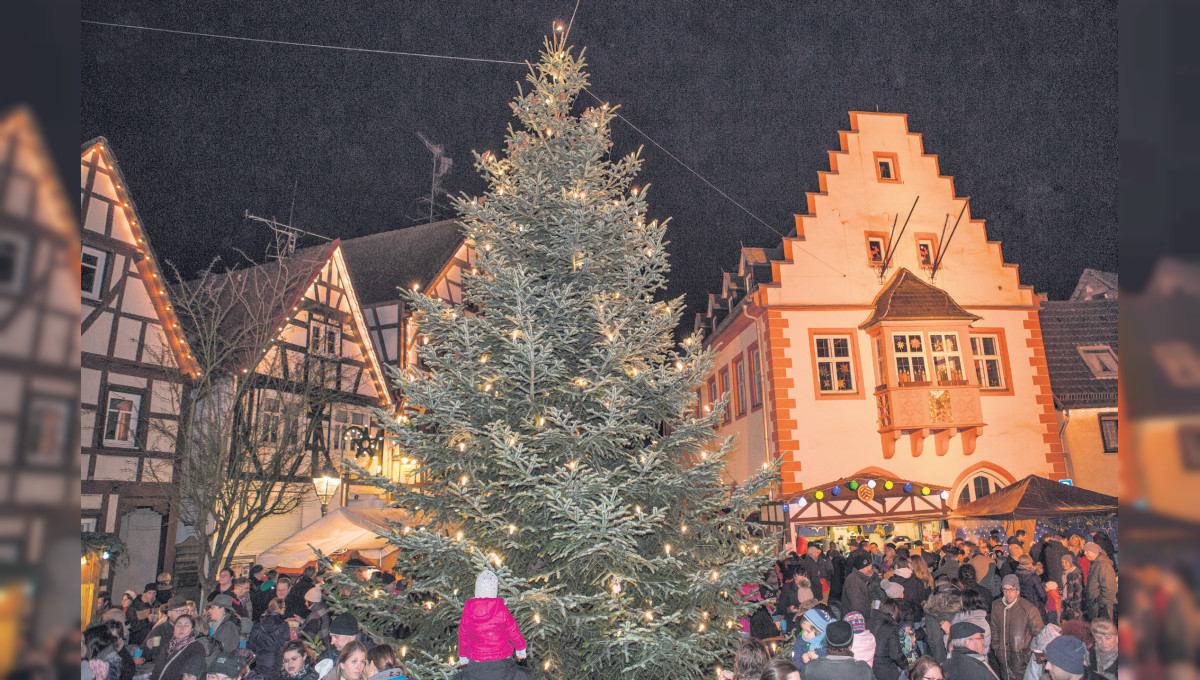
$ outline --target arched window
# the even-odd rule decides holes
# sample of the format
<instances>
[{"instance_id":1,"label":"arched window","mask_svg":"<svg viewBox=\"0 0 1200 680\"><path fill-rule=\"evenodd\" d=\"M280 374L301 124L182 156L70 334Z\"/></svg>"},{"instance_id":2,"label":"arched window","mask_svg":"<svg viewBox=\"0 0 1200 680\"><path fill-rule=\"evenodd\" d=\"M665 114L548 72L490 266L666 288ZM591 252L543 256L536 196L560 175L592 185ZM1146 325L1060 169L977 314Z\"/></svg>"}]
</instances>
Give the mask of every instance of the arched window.
<instances>
[{"instance_id":1,"label":"arched window","mask_svg":"<svg viewBox=\"0 0 1200 680\"><path fill-rule=\"evenodd\" d=\"M985 470L980 470L964 481L952 497L957 499L957 505L962 505L984 497L1009 484L996 474Z\"/></svg>"}]
</instances>

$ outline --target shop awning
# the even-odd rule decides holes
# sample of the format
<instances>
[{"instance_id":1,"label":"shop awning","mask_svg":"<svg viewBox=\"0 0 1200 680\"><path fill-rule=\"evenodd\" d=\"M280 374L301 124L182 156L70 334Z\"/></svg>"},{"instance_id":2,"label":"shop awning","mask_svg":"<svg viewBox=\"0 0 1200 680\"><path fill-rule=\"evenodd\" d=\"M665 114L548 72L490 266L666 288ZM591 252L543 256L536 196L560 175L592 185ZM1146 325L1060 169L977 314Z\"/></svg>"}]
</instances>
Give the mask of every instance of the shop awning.
<instances>
[{"instance_id":1,"label":"shop awning","mask_svg":"<svg viewBox=\"0 0 1200 680\"><path fill-rule=\"evenodd\" d=\"M378 551L381 557L394 551L386 539L379 535L389 530L389 522L404 523L409 516L407 512L395 509L361 508L342 508L333 511L258 555L256 563L268 568L298 569L315 559L314 548L326 555L347 551Z\"/></svg>"},{"instance_id":2,"label":"shop awning","mask_svg":"<svg viewBox=\"0 0 1200 680\"><path fill-rule=\"evenodd\" d=\"M1082 488L1064 484L1034 475L1030 476L975 501L959 506L954 513L957 517L1008 520L1028 520L1112 512L1117 510L1117 498Z\"/></svg>"}]
</instances>

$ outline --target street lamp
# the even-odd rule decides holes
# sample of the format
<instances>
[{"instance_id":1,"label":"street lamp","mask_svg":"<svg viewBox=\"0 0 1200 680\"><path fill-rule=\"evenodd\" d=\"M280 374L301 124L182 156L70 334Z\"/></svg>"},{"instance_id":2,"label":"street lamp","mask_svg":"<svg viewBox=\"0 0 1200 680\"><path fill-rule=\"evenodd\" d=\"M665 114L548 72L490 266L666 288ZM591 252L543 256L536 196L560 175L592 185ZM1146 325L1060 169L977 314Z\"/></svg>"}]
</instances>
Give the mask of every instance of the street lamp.
<instances>
[{"instance_id":1,"label":"street lamp","mask_svg":"<svg viewBox=\"0 0 1200 680\"><path fill-rule=\"evenodd\" d=\"M334 471L326 466L318 475L313 477L313 482L317 496L321 504L321 512L322 516L326 515L329 502L336 493L341 481L339 475Z\"/></svg>"}]
</instances>

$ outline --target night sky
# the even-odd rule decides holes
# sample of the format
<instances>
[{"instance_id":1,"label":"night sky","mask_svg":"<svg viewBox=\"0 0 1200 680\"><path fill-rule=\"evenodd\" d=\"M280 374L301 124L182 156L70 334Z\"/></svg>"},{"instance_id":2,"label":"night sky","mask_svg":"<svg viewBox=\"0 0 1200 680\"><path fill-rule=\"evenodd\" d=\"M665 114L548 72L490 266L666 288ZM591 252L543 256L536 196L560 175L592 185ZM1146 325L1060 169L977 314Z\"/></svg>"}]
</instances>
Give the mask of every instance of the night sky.
<instances>
[{"instance_id":1,"label":"night sky","mask_svg":"<svg viewBox=\"0 0 1200 680\"><path fill-rule=\"evenodd\" d=\"M707 3L685 0L634 2L581 0L569 42L585 49L592 92L616 105L632 123L775 229L788 234L816 184L851 110L903 112L962 196L972 196L972 216L986 220L990 239L1002 241L1006 261L1019 264L1021 281L1058 299L1069 296L1083 268L1117 269L1117 10L1102 3L891 2ZM241 42L83 24L81 31L81 143L101 134L111 141L157 255L189 274L236 247L260 256L270 235L261 225L243 220L243 211L287 220L297 182L293 225L343 239L428 221L431 156L416 133L442 145L455 163L443 186L452 193L480 194L484 186L472 167L470 151L499 150L524 66L442 60ZM378 2L350 3L301 0L248 9L242 2L171 3L110 1L83 3L83 19L253 38L515 61L534 60L553 21L569 21L574 2ZM736 268L739 246L776 246L781 238L706 185L619 120L614 125L614 154L645 146L639 184L651 183L650 217L670 218L670 295L686 294L693 312L719 284L721 270Z\"/></svg>"}]
</instances>

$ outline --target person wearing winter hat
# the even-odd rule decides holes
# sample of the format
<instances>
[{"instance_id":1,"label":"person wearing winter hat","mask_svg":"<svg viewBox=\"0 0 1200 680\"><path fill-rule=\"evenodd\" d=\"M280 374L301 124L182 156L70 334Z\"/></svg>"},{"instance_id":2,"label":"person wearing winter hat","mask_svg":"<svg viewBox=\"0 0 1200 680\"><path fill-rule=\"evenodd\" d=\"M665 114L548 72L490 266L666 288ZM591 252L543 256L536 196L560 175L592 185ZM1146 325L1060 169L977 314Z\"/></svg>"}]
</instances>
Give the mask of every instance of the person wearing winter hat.
<instances>
[{"instance_id":1,"label":"person wearing winter hat","mask_svg":"<svg viewBox=\"0 0 1200 680\"><path fill-rule=\"evenodd\" d=\"M867 613L871 610L870 582L874 567L870 557L863 551L857 554L853 554L848 561L851 569L844 582L842 602L846 610Z\"/></svg>"},{"instance_id":2,"label":"person wearing winter hat","mask_svg":"<svg viewBox=\"0 0 1200 680\"><path fill-rule=\"evenodd\" d=\"M508 608L503 598L498 596L498 577L494 572L485 569L477 576L473 598L466 600L458 629L459 664L479 664L478 668L499 673L509 672L516 666L511 658L515 651L517 658L524 659L527 655L527 644L517 623Z\"/></svg>"},{"instance_id":3,"label":"person wearing winter hat","mask_svg":"<svg viewBox=\"0 0 1200 680\"><path fill-rule=\"evenodd\" d=\"M998 680L997 676L987 662L988 641L982 628L968 621L961 621L950 626L949 639L950 654L945 665L945 674L954 680Z\"/></svg>"},{"instance_id":4,"label":"person wearing winter hat","mask_svg":"<svg viewBox=\"0 0 1200 680\"><path fill-rule=\"evenodd\" d=\"M826 655L826 629L833 619L827 612L820 608L814 608L806 611L799 621L800 633L795 640L791 657L792 662L803 671L807 663Z\"/></svg>"},{"instance_id":5,"label":"person wearing winter hat","mask_svg":"<svg viewBox=\"0 0 1200 680\"><path fill-rule=\"evenodd\" d=\"M314 663L314 667L318 669L318 674L323 677L339 659L344 647L349 643L358 639L360 628L356 617L348 613L342 613L331 619L328 628L328 643L324 652L318 656ZM331 661L327 668L321 664L326 660Z\"/></svg>"},{"instance_id":6,"label":"person wearing winter hat","mask_svg":"<svg viewBox=\"0 0 1200 680\"><path fill-rule=\"evenodd\" d=\"M825 637L827 652L824 657L815 659L805 665L802 670L804 680L873 680L871 667L864 662L856 659L851 648L854 638L853 629L850 623L843 621L833 621L825 628Z\"/></svg>"},{"instance_id":7,"label":"person wearing winter hat","mask_svg":"<svg viewBox=\"0 0 1200 680\"><path fill-rule=\"evenodd\" d=\"M1037 607L1020 596L1021 586L1019 576L1010 573L1002 581L1002 595L993 603L990 622L992 634L991 646L999 663L1001 680L1022 680L1030 655L1029 646L1033 639L1043 628L1043 621Z\"/></svg>"},{"instance_id":8,"label":"person wearing winter hat","mask_svg":"<svg viewBox=\"0 0 1200 680\"><path fill-rule=\"evenodd\" d=\"M864 616L856 611L852 611L844 617L844 621L850 624L854 638L851 645L851 649L856 660L865 662L869 666L873 665L876 647L876 641L874 637L867 629Z\"/></svg>"},{"instance_id":9,"label":"person wearing winter hat","mask_svg":"<svg viewBox=\"0 0 1200 680\"><path fill-rule=\"evenodd\" d=\"M1087 652L1086 646L1079 639L1069 635L1062 635L1050 642L1046 647L1044 654L1046 671L1052 680L1103 680L1101 676L1092 669L1086 666Z\"/></svg>"},{"instance_id":10,"label":"person wearing winter hat","mask_svg":"<svg viewBox=\"0 0 1200 680\"><path fill-rule=\"evenodd\" d=\"M207 669L207 680L238 680L243 674L247 668L245 660L241 656L231 653L219 654L209 665Z\"/></svg>"},{"instance_id":11,"label":"person wearing winter hat","mask_svg":"<svg viewBox=\"0 0 1200 680\"><path fill-rule=\"evenodd\" d=\"M314 586L305 593L304 600L308 608L308 613L301 625L300 631L313 638L323 640L330 634L331 619L327 604L323 600L321 590Z\"/></svg>"},{"instance_id":12,"label":"person wearing winter hat","mask_svg":"<svg viewBox=\"0 0 1200 680\"><path fill-rule=\"evenodd\" d=\"M879 584L889 599L897 600L904 598L904 588L899 584L894 582L889 579L885 579Z\"/></svg>"},{"instance_id":13,"label":"person wearing winter hat","mask_svg":"<svg viewBox=\"0 0 1200 680\"><path fill-rule=\"evenodd\" d=\"M1117 601L1118 583L1113 563L1099 544L1090 541L1084 544L1084 555L1091 561L1085 578L1086 600L1090 614L1089 619L1102 618L1112 620Z\"/></svg>"}]
</instances>

